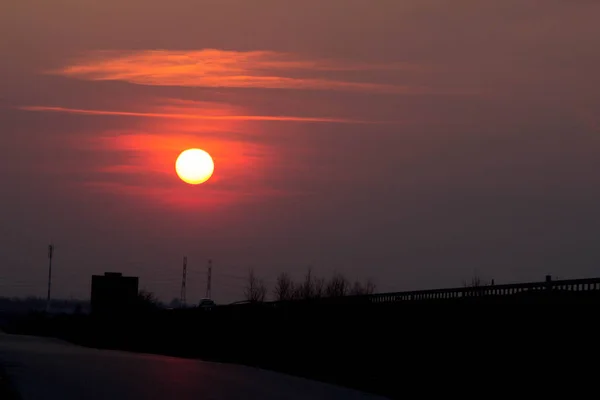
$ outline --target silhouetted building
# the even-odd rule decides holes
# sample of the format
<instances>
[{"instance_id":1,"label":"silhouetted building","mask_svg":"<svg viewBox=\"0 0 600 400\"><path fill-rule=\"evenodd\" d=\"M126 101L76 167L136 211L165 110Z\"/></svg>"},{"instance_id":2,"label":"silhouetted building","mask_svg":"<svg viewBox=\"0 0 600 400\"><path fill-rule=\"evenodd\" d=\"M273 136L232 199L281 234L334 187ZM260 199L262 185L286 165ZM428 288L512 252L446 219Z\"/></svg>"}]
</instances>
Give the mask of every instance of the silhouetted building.
<instances>
[{"instance_id":1,"label":"silhouetted building","mask_svg":"<svg viewBox=\"0 0 600 400\"><path fill-rule=\"evenodd\" d=\"M103 275L92 275L91 302L91 312L94 314L116 314L125 312L130 310L135 306L138 296L138 277L124 277L121 273L107 272Z\"/></svg>"}]
</instances>

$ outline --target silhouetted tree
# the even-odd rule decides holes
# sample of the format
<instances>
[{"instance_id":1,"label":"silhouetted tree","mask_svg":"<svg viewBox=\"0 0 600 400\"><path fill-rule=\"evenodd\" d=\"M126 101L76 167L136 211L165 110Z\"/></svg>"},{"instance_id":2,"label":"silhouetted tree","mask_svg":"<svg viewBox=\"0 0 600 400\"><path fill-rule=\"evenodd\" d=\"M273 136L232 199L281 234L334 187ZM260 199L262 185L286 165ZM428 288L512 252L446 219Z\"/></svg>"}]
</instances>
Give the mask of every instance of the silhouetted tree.
<instances>
[{"instance_id":1,"label":"silhouetted tree","mask_svg":"<svg viewBox=\"0 0 600 400\"><path fill-rule=\"evenodd\" d=\"M14 297L12 298L0 297L0 309L12 312L24 312L45 310L46 302L46 298L41 298L29 296L25 298L20 298ZM79 311L86 312L89 308L89 301L78 300L74 299L53 299L51 302L51 310L66 313L74 312L79 305Z\"/></svg>"},{"instance_id":2,"label":"silhouetted tree","mask_svg":"<svg viewBox=\"0 0 600 400\"><path fill-rule=\"evenodd\" d=\"M350 295L362 295L363 293L363 289L362 285L359 281L355 281L350 291Z\"/></svg>"},{"instance_id":3,"label":"silhouetted tree","mask_svg":"<svg viewBox=\"0 0 600 400\"><path fill-rule=\"evenodd\" d=\"M149 291L143 289L138 292L137 301L134 307L139 311L152 311L157 310L161 308L161 304L153 293Z\"/></svg>"},{"instance_id":4,"label":"silhouetted tree","mask_svg":"<svg viewBox=\"0 0 600 400\"><path fill-rule=\"evenodd\" d=\"M246 288L244 290L244 295L246 300L252 302L262 302L265 300L267 289L263 281L258 279L254 273L253 268L250 271Z\"/></svg>"},{"instance_id":5,"label":"silhouetted tree","mask_svg":"<svg viewBox=\"0 0 600 400\"><path fill-rule=\"evenodd\" d=\"M294 284L289 275L285 272L280 274L277 278L275 287L273 291L274 297L276 301L285 301L293 299L294 289Z\"/></svg>"},{"instance_id":6,"label":"silhouetted tree","mask_svg":"<svg viewBox=\"0 0 600 400\"><path fill-rule=\"evenodd\" d=\"M289 275L285 273L280 274L277 278L276 286L273 292L276 301L291 300L303 300L316 299L324 297L339 297L349 295L363 295L372 294L375 289L375 285L370 279L363 283L358 281L351 285L347 278L340 273L336 273L328 280L321 277L315 277L311 267L306 273L302 282L298 283L293 282ZM245 296L247 300L252 301L248 295L250 293L248 289L253 288L259 281L252 275L252 271L249 283L245 292Z\"/></svg>"},{"instance_id":7,"label":"silhouetted tree","mask_svg":"<svg viewBox=\"0 0 600 400\"><path fill-rule=\"evenodd\" d=\"M312 268L309 268L306 273L303 282L299 285L295 285L294 298L297 299L304 299L304 300L321 298L326 296L326 286L325 279L321 277L316 277L313 273Z\"/></svg>"},{"instance_id":8,"label":"silhouetted tree","mask_svg":"<svg viewBox=\"0 0 600 400\"><path fill-rule=\"evenodd\" d=\"M367 279L366 283L365 284L365 294L369 294L369 295L374 293L377 287L375 283L374 283L372 279Z\"/></svg>"},{"instance_id":9,"label":"silhouetted tree","mask_svg":"<svg viewBox=\"0 0 600 400\"><path fill-rule=\"evenodd\" d=\"M487 284L482 281L482 279L476 274L472 276L470 281L464 280L463 281L463 286L466 287L478 287L486 285Z\"/></svg>"},{"instance_id":10,"label":"silhouetted tree","mask_svg":"<svg viewBox=\"0 0 600 400\"><path fill-rule=\"evenodd\" d=\"M366 295L373 294L373 293L375 289L375 285L369 278L364 284L358 281L355 281L350 291L351 296L352 295Z\"/></svg>"},{"instance_id":11,"label":"silhouetted tree","mask_svg":"<svg viewBox=\"0 0 600 400\"><path fill-rule=\"evenodd\" d=\"M181 300L178 298L173 298L169 304L169 307L172 308L180 308L182 305Z\"/></svg>"},{"instance_id":12,"label":"silhouetted tree","mask_svg":"<svg viewBox=\"0 0 600 400\"><path fill-rule=\"evenodd\" d=\"M325 293L325 279L321 277L319 278L314 278L313 285L313 297L317 299L324 297Z\"/></svg>"},{"instance_id":13,"label":"silhouetted tree","mask_svg":"<svg viewBox=\"0 0 600 400\"><path fill-rule=\"evenodd\" d=\"M314 297L314 282L312 274L312 268L309 268L306 274L303 282L301 286L301 293L300 291L301 298L306 300L311 299Z\"/></svg>"},{"instance_id":14,"label":"silhouetted tree","mask_svg":"<svg viewBox=\"0 0 600 400\"><path fill-rule=\"evenodd\" d=\"M299 300L303 299L303 285L301 284L293 283L292 290L292 299L295 300Z\"/></svg>"},{"instance_id":15,"label":"silhouetted tree","mask_svg":"<svg viewBox=\"0 0 600 400\"><path fill-rule=\"evenodd\" d=\"M325 287L325 294L329 297L339 297L347 295L349 288L349 284L347 279L340 273L335 273L332 277L327 283Z\"/></svg>"}]
</instances>

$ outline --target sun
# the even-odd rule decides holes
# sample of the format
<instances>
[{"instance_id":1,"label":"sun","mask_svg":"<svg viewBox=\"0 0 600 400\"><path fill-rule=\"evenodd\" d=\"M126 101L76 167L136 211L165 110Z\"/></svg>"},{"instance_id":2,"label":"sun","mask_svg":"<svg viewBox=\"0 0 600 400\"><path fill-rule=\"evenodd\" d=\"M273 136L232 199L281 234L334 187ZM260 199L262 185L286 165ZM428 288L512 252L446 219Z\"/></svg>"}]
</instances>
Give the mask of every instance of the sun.
<instances>
[{"instance_id":1,"label":"sun","mask_svg":"<svg viewBox=\"0 0 600 400\"><path fill-rule=\"evenodd\" d=\"M175 166L176 171L181 180L189 184L196 185L207 181L212 175L214 171L214 163L210 155L206 151L195 148L184 150L179 156L176 161Z\"/></svg>"}]
</instances>

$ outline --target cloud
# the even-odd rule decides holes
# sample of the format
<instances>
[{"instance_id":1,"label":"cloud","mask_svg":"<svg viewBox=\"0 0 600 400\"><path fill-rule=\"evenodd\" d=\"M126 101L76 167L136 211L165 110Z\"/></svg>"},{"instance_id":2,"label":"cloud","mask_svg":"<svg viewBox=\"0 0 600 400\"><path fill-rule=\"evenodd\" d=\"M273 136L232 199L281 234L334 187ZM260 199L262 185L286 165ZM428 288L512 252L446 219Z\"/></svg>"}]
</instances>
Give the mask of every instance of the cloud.
<instances>
[{"instance_id":1,"label":"cloud","mask_svg":"<svg viewBox=\"0 0 600 400\"><path fill-rule=\"evenodd\" d=\"M209 113L205 114L198 114L203 110L195 110L187 107L179 109L178 112L148 112L126 111L85 109L51 106L23 106L18 108L25 111L50 112L54 112L96 116L120 116L129 117L152 118L180 119L191 120L224 121L237 121L292 122L331 123L363 124L372 123L383 123L341 118L315 117L288 116L250 115L213 114ZM164 111L175 111L173 108Z\"/></svg>"},{"instance_id":2,"label":"cloud","mask_svg":"<svg viewBox=\"0 0 600 400\"><path fill-rule=\"evenodd\" d=\"M358 63L330 60L309 60L292 54L269 51L230 51L211 49L192 51L149 50L137 51L99 51L91 52L69 65L49 73L91 81L114 80L142 85L163 86L250 88L352 91L403 94L425 94L433 92L428 88L406 85L398 85L329 78L325 75L334 72L338 75L344 73L366 73L378 71L417 71L426 68L410 64L400 63L377 64Z\"/></svg>"}]
</instances>

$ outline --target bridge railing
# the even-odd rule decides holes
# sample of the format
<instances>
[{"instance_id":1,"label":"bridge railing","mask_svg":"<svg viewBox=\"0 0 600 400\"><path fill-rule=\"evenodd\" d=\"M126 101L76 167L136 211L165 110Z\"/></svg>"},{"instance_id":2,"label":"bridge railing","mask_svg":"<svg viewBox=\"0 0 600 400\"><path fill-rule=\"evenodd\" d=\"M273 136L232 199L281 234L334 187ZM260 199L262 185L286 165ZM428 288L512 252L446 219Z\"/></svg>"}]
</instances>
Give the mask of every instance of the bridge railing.
<instances>
[{"instance_id":1,"label":"bridge railing","mask_svg":"<svg viewBox=\"0 0 600 400\"><path fill-rule=\"evenodd\" d=\"M369 295L370 302L375 303L387 303L405 301L445 299L486 296L504 296L513 295L526 292L545 291L600 291L600 278L591 278L589 279L561 280L549 280L541 282L495 285L488 285L473 287L411 291L390 293L381 293Z\"/></svg>"}]
</instances>

